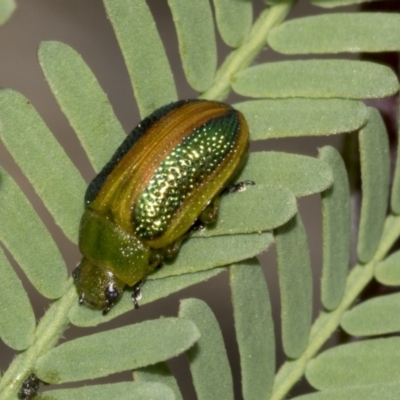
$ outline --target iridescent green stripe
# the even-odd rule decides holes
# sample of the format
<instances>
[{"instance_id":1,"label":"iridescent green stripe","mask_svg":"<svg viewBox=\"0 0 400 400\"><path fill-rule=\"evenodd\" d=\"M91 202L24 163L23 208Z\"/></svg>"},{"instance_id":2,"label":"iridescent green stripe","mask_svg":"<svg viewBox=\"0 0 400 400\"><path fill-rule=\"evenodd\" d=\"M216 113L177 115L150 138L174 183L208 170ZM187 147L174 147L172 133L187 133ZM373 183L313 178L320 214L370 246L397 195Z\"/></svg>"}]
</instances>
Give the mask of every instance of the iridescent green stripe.
<instances>
[{"instance_id":1,"label":"iridescent green stripe","mask_svg":"<svg viewBox=\"0 0 400 400\"><path fill-rule=\"evenodd\" d=\"M139 197L135 207L133 221L135 232L140 238L151 239L161 236L168 228L172 219L178 215L179 208L183 205L190 195L216 171L221 163L229 154L234 149L240 129L240 124L236 110L231 110L223 116L213 119L196 129L179 144L158 167L146 188ZM206 205L209 199L206 199L204 206Z\"/></svg>"}]
</instances>

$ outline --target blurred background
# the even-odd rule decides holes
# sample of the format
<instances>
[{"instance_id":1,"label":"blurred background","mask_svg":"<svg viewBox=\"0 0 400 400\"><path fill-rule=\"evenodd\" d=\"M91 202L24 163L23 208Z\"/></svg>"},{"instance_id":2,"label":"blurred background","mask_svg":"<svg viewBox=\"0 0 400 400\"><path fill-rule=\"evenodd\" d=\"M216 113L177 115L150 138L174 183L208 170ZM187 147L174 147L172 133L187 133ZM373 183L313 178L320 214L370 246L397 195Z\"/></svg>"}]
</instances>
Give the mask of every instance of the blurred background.
<instances>
[{"instance_id":1,"label":"blurred background","mask_svg":"<svg viewBox=\"0 0 400 400\"><path fill-rule=\"evenodd\" d=\"M47 40L57 40L68 44L78 51L97 77L107 95L127 134L140 120L128 75L117 42L101 1L97 0L18 0L15 12L7 23L0 27L0 87L13 88L28 98L88 182L96 176L71 127L55 101L38 64L36 52L40 42ZM65 332L64 340L161 316L176 316L180 299L194 297L205 300L213 310L220 323L231 363L235 383L236 399L241 399L240 382L239 355L235 339L227 272L209 281L200 284L121 316L96 328L86 329L71 327ZM0 163L18 182L49 229L60 249L71 272L81 259L79 251L62 233L4 146L0 142ZM154 16L172 66L180 99L197 97L186 81L181 66L175 30L166 0L147 0ZM299 199L299 207L307 230L314 272L315 318L320 310L319 289L321 258L321 220L319 195ZM337 137L289 139L252 143L251 151L276 150L316 156L318 147L329 144L341 149L343 135ZM273 308L277 343L277 366L282 365L284 357L280 341L279 296L274 245L260 257L268 284ZM196 399L185 355L169 361L169 365L176 375L185 399ZM50 304L34 290L10 255L6 252L22 280L33 304L37 319L41 317ZM320 13L321 9L310 6L307 0L300 0L289 18ZM14 353L0 341L0 370L5 371L14 357ZM393 101L389 99L377 105L387 113L389 127L394 128L395 114ZM275 61L284 58L266 47L255 62ZM87 383L112 382L132 379L131 372L126 372ZM223 61L230 50L218 37L219 63ZM399 1L377 2L381 10L387 5L400 10ZM262 0L254 0L255 16L266 6ZM305 382L300 382L295 390L298 394L311 390ZM336 8L334 12L357 10L355 7ZM227 101L233 103L242 99L236 95L232 95ZM354 56L343 54L340 58L351 58Z\"/></svg>"}]
</instances>

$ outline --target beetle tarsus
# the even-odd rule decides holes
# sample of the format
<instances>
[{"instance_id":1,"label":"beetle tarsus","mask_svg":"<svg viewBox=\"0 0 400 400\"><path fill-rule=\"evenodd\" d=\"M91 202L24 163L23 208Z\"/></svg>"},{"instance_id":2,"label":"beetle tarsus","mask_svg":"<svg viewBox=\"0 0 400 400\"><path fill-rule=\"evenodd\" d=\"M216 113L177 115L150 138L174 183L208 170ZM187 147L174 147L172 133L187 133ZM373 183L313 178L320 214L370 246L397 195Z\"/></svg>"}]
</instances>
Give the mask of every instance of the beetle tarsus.
<instances>
[{"instance_id":1,"label":"beetle tarsus","mask_svg":"<svg viewBox=\"0 0 400 400\"><path fill-rule=\"evenodd\" d=\"M230 193L241 192L245 190L247 186L251 186L255 185L255 182L251 180L246 180L233 184L227 187L222 191L221 195L225 195Z\"/></svg>"},{"instance_id":2,"label":"beetle tarsus","mask_svg":"<svg viewBox=\"0 0 400 400\"><path fill-rule=\"evenodd\" d=\"M135 310L139 308L139 303L138 301L142 298L141 289L143 282L141 281L134 286L133 287L132 295L131 295Z\"/></svg>"},{"instance_id":3,"label":"beetle tarsus","mask_svg":"<svg viewBox=\"0 0 400 400\"><path fill-rule=\"evenodd\" d=\"M194 232L200 232L205 231L206 227L206 226L203 222L198 219L197 219L192 226L189 231L189 233Z\"/></svg>"}]
</instances>

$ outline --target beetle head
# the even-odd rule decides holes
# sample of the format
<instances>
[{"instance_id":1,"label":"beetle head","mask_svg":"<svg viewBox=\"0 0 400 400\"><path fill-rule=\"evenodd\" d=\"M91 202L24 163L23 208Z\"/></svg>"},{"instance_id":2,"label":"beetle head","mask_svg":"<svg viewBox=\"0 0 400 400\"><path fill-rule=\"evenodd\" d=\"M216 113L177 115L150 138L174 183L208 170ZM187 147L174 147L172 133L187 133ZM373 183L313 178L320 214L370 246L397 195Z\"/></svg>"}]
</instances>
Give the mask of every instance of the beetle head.
<instances>
[{"instance_id":1,"label":"beetle head","mask_svg":"<svg viewBox=\"0 0 400 400\"><path fill-rule=\"evenodd\" d=\"M73 272L73 276L79 296L79 303L82 304L84 303L95 308L103 309L103 314L107 314L113 305L118 301L122 294L125 284L110 271L100 267L91 262L90 260L84 257L81 262Z\"/></svg>"}]
</instances>

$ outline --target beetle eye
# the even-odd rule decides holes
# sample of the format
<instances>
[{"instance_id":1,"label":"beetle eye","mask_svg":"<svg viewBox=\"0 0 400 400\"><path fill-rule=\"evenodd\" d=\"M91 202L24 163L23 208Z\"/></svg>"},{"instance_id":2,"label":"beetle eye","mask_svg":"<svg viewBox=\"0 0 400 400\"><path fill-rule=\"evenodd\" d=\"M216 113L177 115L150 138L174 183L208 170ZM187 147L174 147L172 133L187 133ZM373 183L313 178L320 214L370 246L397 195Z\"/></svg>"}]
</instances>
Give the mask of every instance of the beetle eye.
<instances>
[{"instance_id":1,"label":"beetle eye","mask_svg":"<svg viewBox=\"0 0 400 400\"><path fill-rule=\"evenodd\" d=\"M106 298L108 301L111 306L118 298L119 296L119 293L117 289L115 289L113 284L111 283L107 288L105 292Z\"/></svg>"},{"instance_id":2,"label":"beetle eye","mask_svg":"<svg viewBox=\"0 0 400 400\"><path fill-rule=\"evenodd\" d=\"M106 288L105 292L106 302L106 306L103 310L103 315L106 315L110 310L112 306L117 300L119 296L119 291L115 288L113 283L112 283Z\"/></svg>"}]
</instances>

